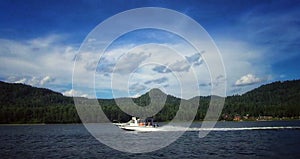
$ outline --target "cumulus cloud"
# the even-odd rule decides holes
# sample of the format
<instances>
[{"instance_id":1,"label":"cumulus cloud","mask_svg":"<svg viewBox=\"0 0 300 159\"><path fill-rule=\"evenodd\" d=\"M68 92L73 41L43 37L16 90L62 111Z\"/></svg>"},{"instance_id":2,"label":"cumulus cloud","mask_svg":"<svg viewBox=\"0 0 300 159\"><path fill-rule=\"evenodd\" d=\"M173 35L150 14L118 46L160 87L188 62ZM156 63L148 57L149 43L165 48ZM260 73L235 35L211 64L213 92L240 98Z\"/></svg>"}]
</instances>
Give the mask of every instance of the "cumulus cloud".
<instances>
[{"instance_id":1,"label":"cumulus cloud","mask_svg":"<svg viewBox=\"0 0 300 159\"><path fill-rule=\"evenodd\" d=\"M239 86L252 85L258 83L262 81L261 79L252 74L248 74L244 76L243 76L235 82L235 86Z\"/></svg>"},{"instance_id":2,"label":"cumulus cloud","mask_svg":"<svg viewBox=\"0 0 300 159\"><path fill-rule=\"evenodd\" d=\"M27 84L33 86L45 86L45 85L54 81L55 81L55 79L49 76L42 77L28 76L22 77L24 76L10 76L5 80L8 82L14 83L18 83Z\"/></svg>"},{"instance_id":3,"label":"cumulus cloud","mask_svg":"<svg viewBox=\"0 0 300 159\"><path fill-rule=\"evenodd\" d=\"M153 69L152 70L158 73L169 73L173 71L176 72L188 72L192 66L193 65L198 66L202 64L203 62L202 58L200 53L196 53L190 56L185 56L185 59L181 60L177 60L174 62L170 64L161 65L153 67Z\"/></svg>"},{"instance_id":4,"label":"cumulus cloud","mask_svg":"<svg viewBox=\"0 0 300 159\"><path fill-rule=\"evenodd\" d=\"M164 88L172 94L174 95L181 96L178 90L180 86L179 82L186 83L185 88L184 97L187 98L194 95L196 87L192 84L198 85L195 79L201 73L201 77L210 78L206 74L201 72L207 68L201 67L204 65L199 65L202 61L199 53L194 53L198 51L193 49L188 46L181 43L179 44L171 44L165 45L157 44L144 44L130 47L126 46L122 47L110 48L108 52L104 54L101 58L105 58L102 61L100 60L98 65L96 77L98 88L111 89L118 93L113 94L118 97L125 96L128 92L128 83L131 92L133 93L133 90L143 90L146 85L146 89L157 88ZM195 66L199 66L195 75L193 70ZM123 54L127 52L129 54ZM134 57L130 56L134 54Z\"/></svg>"},{"instance_id":5,"label":"cumulus cloud","mask_svg":"<svg viewBox=\"0 0 300 159\"><path fill-rule=\"evenodd\" d=\"M98 62L97 60L89 60L91 61L87 62L85 66L84 66L87 71L94 71L96 69Z\"/></svg>"},{"instance_id":6,"label":"cumulus cloud","mask_svg":"<svg viewBox=\"0 0 300 159\"><path fill-rule=\"evenodd\" d=\"M102 74L106 76L107 76L111 75L109 74L113 72L114 63L105 58L101 58L99 62L99 66L98 64L96 72Z\"/></svg>"},{"instance_id":7,"label":"cumulus cloud","mask_svg":"<svg viewBox=\"0 0 300 159\"><path fill-rule=\"evenodd\" d=\"M26 78L22 78L18 80L13 82L14 83L19 83L26 84L27 80Z\"/></svg>"},{"instance_id":8,"label":"cumulus cloud","mask_svg":"<svg viewBox=\"0 0 300 159\"><path fill-rule=\"evenodd\" d=\"M49 76L45 76L44 78L40 80L40 85L42 85L42 86L50 82L54 81L54 79Z\"/></svg>"},{"instance_id":9,"label":"cumulus cloud","mask_svg":"<svg viewBox=\"0 0 300 159\"><path fill-rule=\"evenodd\" d=\"M169 84L167 83L168 79L169 78L163 77L152 80L149 80L143 83L141 83L137 82L130 85L129 89L130 95L132 97L137 97L144 93L146 93L146 91L151 89L152 88L156 88L163 89L169 87Z\"/></svg>"},{"instance_id":10,"label":"cumulus cloud","mask_svg":"<svg viewBox=\"0 0 300 159\"><path fill-rule=\"evenodd\" d=\"M176 72L188 72L191 66L189 63L184 60L177 60L177 61L169 65L168 64L164 64L168 66L157 66L153 67L153 69L152 70L158 73L169 73L173 71Z\"/></svg>"},{"instance_id":11,"label":"cumulus cloud","mask_svg":"<svg viewBox=\"0 0 300 159\"><path fill-rule=\"evenodd\" d=\"M165 66L158 65L158 66L153 67L153 69L152 70L159 73L168 73L172 71Z\"/></svg>"},{"instance_id":12,"label":"cumulus cloud","mask_svg":"<svg viewBox=\"0 0 300 159\"><path fill-rule=\"evenodd\" d=\"M205 52L203 51L200 53L197 53L190 56L186 56L187 61L192 64L197 65L201 65L203 62L202 57L201 59L201 53L203 53Z\"/></svg>"},{"instance_id":13,"label":"cumulus cloud","mask_svg":"<svg viewBox=\"0 0 300 159\"><path fill-rule=\"evenodd\" d=\"M63 95L72 97L76 96L74 97L83 97L87 98L88 96L89 95L81 92L82 91L77 91L73 89L70 89L70 90L63 92Z\"/></svg>"},{"instance_id":14,"label":"cumulus cloud","mask_svg":"<svg viewBox=\"0 0 300 159\"><path fill-rule=\"evenodd\" d=\"M157 79L151 80L149 80L145 82L145 84L149 84L153 83L156 84L160 84L168 81L168 78L166 77L162 77Z\"/></svg>"},{"instance_id":15,"label":"cumulus cloud","mask_svg":"<svg viewBox=\"0 0 300 159\"><path fill-rule=\"evenodd\" d=\"M141 63L151 56L152 55L147 53L141 52L139 53L129 53L122 56L119 59L116 63L115 67L114 68L114 73L125 74L131 73L132 72L137 68L138 68Z\"/></svg>"},{"instance_id":16,"label":"cumulus cloud","mask_svg":"<svg viewBox=\"0 0 300 159\"><path fill-rule=\"evenodd\" d=\"M135 84L132 84L129 88L131 92L138 93L142 91L144 91L148 88L147 87L138 83L133 83Z\"/></svg>"},{"instance_id":17,"label":"cumulus cloud","mask_svg":"<svg viewBox=\"0 0 300 159\"><path fill-rule=\"evenodd\" d=\"M191 66L191 65L184 60L180 60L182 61L177 61L174 63L170 65L170 69L173 71L178 72L188 72Z\"/></svg>"},{"instance_id":18,"label":"cumulus cloud","mask_svg":"<svg viewBox=\"0 0 300 159\"><path fill-rule=\"evenodd\" d=\"M100 74L105 76L98 79L101 83L98 89L110 89L111 77L113 70L116 79L120 79L115 87L121 92L127 92L127 80L123 81L125 75L137 71L138 78L132 83L141 85L130 86L132 90L141 91L157 85L162 85L169 88L169 93L174 94L175 88L179 87L176 75L180 79L182 83L188 83L187 87L195 75L193 73L191 67L196 72L198 80L198 85L204 89L205 84L209 83L210 77L202 58L201 53L194 53L198 50L191 50L187 51L186 45L170 44L169 47L173 47L185 54L177 54L170 49L165 49L161 47L155 47L151 45L143 47L138 47L134 49L126 47L111 49L98 63L99 53L88 50L84 53L76 57L76 60L83 61L78 74L78 85L84 87L77 90L76 95L86 95L84 88L91 88L93 79L88 79L86 75L87 72L93 75L95 70ZM63 38L56 36L42 37L33 40L17 41L0 39L0 68L1 66L0 74L3 79L10 82L24 83L36 86L46 86L51 89L57 91L68 90L70 95L70 85L72 82L72 74L75 56L77 49L73 46L62 42ZM216 42L224 58L224 62L229 79L230 87L235 86L250 85L254 82L262 80L254 76L251 82L246 82L250 80L238 79L246 72L253 72L254 69L256 74L266 74L268 68L266 64L260 61L264 58L259 50L254 48L248 44L234 40L222 39ZM196 87L185 88L187 96L195 96ZM151 63L151 59L155 64L144 67L144 64ZM209 91L201 90L203 94L208 95ZM162 74L166 77L162 78ZM16 78L9 78L13 76ZM205 52L209 53L209 50ZM245 78L251 78L246 76Z\"/></svg>"},{"instance_id":19,"label":"cumulus cloud","mask_svg":"<svg viewBox=\"0 0 300 159\"><path fill-rule=\"evenodd\" d=\"M130 73L137 68L143 62L152 55L150 54L152 53L138 52L140 53L130 52L125 54L116 49L106 54L116 54L115 57L109 57L109 55L100 58L99 62L98 64L98 60L90 60L93 59L97 59L96 57L88 59L93 62L87 63L85 67L89 70L94 70L97 66L97 73L108 74L115 72L113 73L125 74ZM118 54L114 53L117 52Z\"/></svg>"},{"instance_id":20,"label":"cumulus cloud","mask_svg":"<svg viewBox=\"0 0 300 159\"><path fill-rule=\"evenodd\" d=\"M188 72L189 70L192 66L193 65L198 66L202 64L203 62L202 57L201 59L201 55L200 53L196 53L190 56L185 56L185 60L179 60L174 63L171 64L170 67L172 71L181 72ZM202 53L204 52L203 50Z\"/></svg>"},{"instance_id":21,"label":"cumulus cloud","mask_svg":"<svg viewBox=\"0 0 300 159\"><path fill-rule=\"evenodd\" d=\"M131 53L133 52L126 54L117 58L118 60L113 59L109 59L105 57L102 57L99 62L99 64L96 60L93 64L87 65L86 64L86 68L90 68L87 70L94 70L95 67L97 67L96 72L105 76L111 76L112 73L123 74L127 74L131 73L136 69L138 68L141 63L151 56L151 55L149 52L148 54L143 52L137 53ZM98 67L97 65L98 63Z\"/></svg>"},{"instance_id":22,"label":"cumulus cloud","mask_svg":"<svg viewBox=\"0 0 300 159\"><path fill-rule=\"evenodd\" d=\"M28 84L34 86L45 86L56 91L60 91L69 85L72 81L72 72L74 64L74 58L76 53L76 49L71 45L67 45L64 43L65 37L58 35L50 35L48 36L35 38L35 39L20 40L18 41L16 40L0 39L0 56L1 54L0 63L0 68L1 66L0 74L3 79L8 82Z\"/></svg>"}]
</instances>

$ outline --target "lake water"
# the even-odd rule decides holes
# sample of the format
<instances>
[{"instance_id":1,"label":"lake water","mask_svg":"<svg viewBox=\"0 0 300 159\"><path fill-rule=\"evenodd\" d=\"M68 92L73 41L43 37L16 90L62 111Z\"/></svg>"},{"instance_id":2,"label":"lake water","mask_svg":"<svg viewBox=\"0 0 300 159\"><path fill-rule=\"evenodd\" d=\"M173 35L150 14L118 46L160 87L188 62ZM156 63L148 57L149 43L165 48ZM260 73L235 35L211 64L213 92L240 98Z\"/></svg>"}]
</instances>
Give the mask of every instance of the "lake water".
<instances>
[{"instance_id":1,"label":"lake water","mask_svg":"<svg viewBox=\"0 0 300 159\"><path fill-rule=\"evenodd\" d=\"M118 159L137 158L153 159L160 158L248 158L300 158L300 121L267 121L263 122L218 122L216 128L203 138L199 138L197 129L202 124L196 121L188 131L183 134L178 140L166 147L150 153L137 154L121 152L113 149L101 143L97 140L86 130L84 126L80 124L50 125L23 125L19 126L7 125L0 126L0 154L1 158L114 158Z\"/></svg>"}]
</instances>

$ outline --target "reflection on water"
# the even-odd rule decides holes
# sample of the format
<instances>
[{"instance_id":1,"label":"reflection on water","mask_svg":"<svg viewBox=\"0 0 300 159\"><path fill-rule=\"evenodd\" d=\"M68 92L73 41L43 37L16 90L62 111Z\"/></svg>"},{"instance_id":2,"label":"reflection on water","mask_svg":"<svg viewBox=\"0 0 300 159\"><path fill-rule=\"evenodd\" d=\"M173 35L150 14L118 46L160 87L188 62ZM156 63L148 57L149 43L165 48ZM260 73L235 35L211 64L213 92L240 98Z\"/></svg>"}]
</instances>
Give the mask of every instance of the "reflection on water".
<instances>
[{"instance_id":1,"label":"reflection on water","mask_svg":"<svg viewBox=\"0 0 300 159\"><path fill-rule=\"evenodd\" d=\"M278 122L219 122L216 128L204 138L198 138L198 129L202 123L194 123L184 135L170 145L157 151L143 154L133 154L120 152L100 143L80 124L58 125L34 125L12 126L0 126L0 154L1 158L60 158L64 157L73 158L153 158L222 158L226 157L237 158L275 158L299 158L300 154L299 150L300 144L300 121ZM113 131L109 134L113 137ZM168 132L157 132L157 134L162 133ZM121 145L125 147L131 145ZM177 127L173 129L181 129ZM260 128L258 129L250 129L252 128Z\"/></svg>"}]
</instances>

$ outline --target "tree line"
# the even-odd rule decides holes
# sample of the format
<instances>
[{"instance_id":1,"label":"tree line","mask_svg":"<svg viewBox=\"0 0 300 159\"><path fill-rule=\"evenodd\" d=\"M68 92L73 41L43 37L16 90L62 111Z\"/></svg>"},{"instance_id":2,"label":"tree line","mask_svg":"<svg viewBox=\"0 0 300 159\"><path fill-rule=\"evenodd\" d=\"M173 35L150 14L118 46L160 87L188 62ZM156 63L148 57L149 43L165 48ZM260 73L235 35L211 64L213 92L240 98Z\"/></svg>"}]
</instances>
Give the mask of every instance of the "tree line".
<instances>
[{"instance_id":1,"label":"tree line","mask_svg":"<svg viewBox=\"0 0 300 159\"><path fill-rule=\"evenodd\" d=\"M0 82L0 123L80 123L81 121L75 108L73 98L64 96L62 94L43 88L38 88L22 84L15 84ZM293 81L275 82L267 84L241 95L235 95L226 97L224 106L220 120L233 120L235 116L250 116L256 118L260 116L270 116L276 118L281 118L285 117L292 118L299 118L300 114L300 80L291 80ZM156 121L169 121L174 118L179 108L180 103L182 99L170 95L166 95L162 92L158 92L157 96L166 96L166 101L164 106L154 117ZM117 105L114 99L97 99L108 119L112 121L125 122L129 120L131 116L123 112ZM210 96L202 97L194 97L199 99L199 107L194 120L203 120L209 105L210 100ZM150 102L149 92L137 98L132 99L138 106L147 106ZM89 121L96 121L97 115L92 114Z\"/></svg>"}]
</instances>

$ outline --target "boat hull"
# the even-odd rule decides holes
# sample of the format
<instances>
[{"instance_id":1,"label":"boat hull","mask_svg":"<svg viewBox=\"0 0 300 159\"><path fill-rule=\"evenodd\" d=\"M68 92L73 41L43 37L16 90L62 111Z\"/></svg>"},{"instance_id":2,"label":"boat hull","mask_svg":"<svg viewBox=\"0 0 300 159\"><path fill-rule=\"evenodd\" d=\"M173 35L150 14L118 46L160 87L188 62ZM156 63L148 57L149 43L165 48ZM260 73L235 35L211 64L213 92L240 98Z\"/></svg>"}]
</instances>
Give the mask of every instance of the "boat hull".
<instances>
[{"instance_id":1,"label":"boat hull","mask_svg":"<svg viewBox=\"0 0 300 159\"><path fill-rule=\"evenodd\" d=\"M158 128L154 127L148 127L134 126L120 126L121 129L128 131L132 131L147 132L158 131Z\"/></svg>"}]
</instances>

